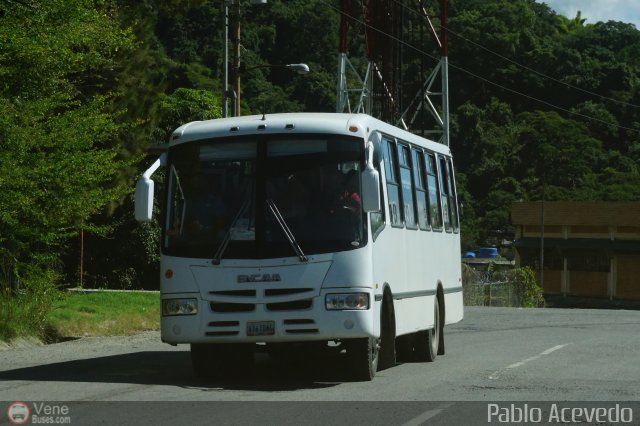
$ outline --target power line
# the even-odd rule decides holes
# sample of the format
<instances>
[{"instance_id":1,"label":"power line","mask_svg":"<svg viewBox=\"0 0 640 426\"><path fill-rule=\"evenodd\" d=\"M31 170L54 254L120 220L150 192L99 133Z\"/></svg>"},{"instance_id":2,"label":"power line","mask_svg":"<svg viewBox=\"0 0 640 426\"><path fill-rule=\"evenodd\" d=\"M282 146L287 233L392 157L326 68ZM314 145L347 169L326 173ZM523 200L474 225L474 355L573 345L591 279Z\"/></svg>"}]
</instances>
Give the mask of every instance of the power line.
<instances>
[{"instance_id":1,"label":"power line","mask_svg":"<svg viewBox=\"0 0 640 426\"><path fill-rule=\"evenodd\" d=\"M622 101L612 98L578 87L545 74L518 62L491 50L480 44L468 39L461 35L447 28L448 32L496 56L542 77L548 79L572 89L612 102L627 106L630 106L636 108L640 108L640 105L635 104Z\"/></svg>"},{"instance_id":2,"label":"power line","mask_svg":"<svg viewBox=\"0 0 640 426\"><path fill-rule=\"evenodd\" d=\"M528 71L567 87L612 102L627 106L630 106L636 108L640 108L640 105L635 104L622 101L596 93L573 85L543 73L496 52L452 30L448 27L444 27L441 23L441 27L446 29L447 32L492 54L502 59L518 66ZM408 10L417 15L421 15L415 9L408 7L402 2L397 0L392 0L397 4L401 5L404 9Z\"/></svg>"},{"instance_id":3,"label":"power line","mask_svg":"<svg viewBox=\"0 0 640 426\"><path fill-rule=\"evenodd\" d=\"M580 113L563 108L552 103L501 85L454 64L449 60L449 66L492 85L507 91L524 97L560 111L617 128L640 134L640 130L623 126ZM324 0L320 0L321 2L352 20L385 36L425 56L438 61L437 57L424 51L377 28L343 11Z\"/></svg>"},{"instance_id":4,"label":"power line","mask_svg":"<svg viewBox=\"0 0 640 426\"><path fill-rule=\"evenodd\" d=\"M633 132L640 133L640 130L627 127L596 118L591 116L566 109L546 101L536 98L532 96L501 85L483 77L475 74L461 67L454 65L449 62L449 66L450 66L476 78L493 85L502 89L522 96L561 111L587 119L601 123L606 125Z\"/></svg>"}]
</instances>

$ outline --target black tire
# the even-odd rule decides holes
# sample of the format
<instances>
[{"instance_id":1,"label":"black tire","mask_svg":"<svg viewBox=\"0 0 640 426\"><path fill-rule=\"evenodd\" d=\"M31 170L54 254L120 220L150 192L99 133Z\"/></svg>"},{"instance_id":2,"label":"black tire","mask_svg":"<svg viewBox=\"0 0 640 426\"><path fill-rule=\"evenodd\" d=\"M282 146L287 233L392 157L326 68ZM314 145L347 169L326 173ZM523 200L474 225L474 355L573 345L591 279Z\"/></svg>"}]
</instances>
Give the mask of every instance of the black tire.
<instances>
[{"instance_id":1,"label":"black tire","mask_svg":"<svg viewBox=\"0 0 640 426\"><path fill-rule=\"evenodd\" d=\"M414 334L405 335L396 337L396 356L397 362L403 363L410 362L414 360L413 354L414 346Z\"/></svg>"},{"instance_id":2,"label":"black tire","mask_svg":"<svg viewBox=\"0 0 640 426\"><path fill-rule=\"evenodd\" d=\"M371 337L366 338L354 339L347 341L347 355L349 358L353 378L358 381L371 381L375 376L377 370L379 353L379 348L378 339Z\"/></svg>"},{"instance_id":3,"label":"black tire","mask_svg":"<svg viewBox=\"0 0 640 426\"><path fill-rule=\"evenodd\" d=\"M193 372L196 377L204 377L233 375L244 372L250 371L253 366L254 345L250 344L191 344L191 356Z\"/></svg>"},{"instance_id":4,"label":"black tire","mask_svg":"<svg viewBox=\"0 0 640 426\"><path fill-rule=\"evenodd\" d=\"M435 361L439 351L439 346L442 327L441 322L439 297L435 297L434 308L434 327L429 330L424 330L417 333L415 339L415 348L414 355L416 361L421 362L425 361L430 362Z\"/></svg>"},{"instance_id":5,"label":"black tire","mask_svg":"<svg viewBox=\"0 0 640 426\"><path fill-rule=\"evenodd\" d=\"M442 302L440 308L440 324L439 341L437 355L445 355L445 342L444 335L445 313L445 309L444 302Z\"/></svg>"},{"instance_id":6,"label":"black tire","mask_svg":"<svg viewBox=\"0 0 640 426\"><path fill-rule=\"evenodd\" d=\"M383 370L395 366L396 362L395 316L391 299L387 293L382 307L381 318L381 338L379 355L378 370Z\"/></svg>"},{"instance_id":7,"label":"black tire","mask_svg":"<svg viewBox=\"0 0 640 426\"><path fill-rule=\"evenodd\" d=\"M211 345L205 344L191 344L191 357L193 373L195 377L206 377L210 375L212 371L211 368L212 357L211 356L212 350Z\"/></svg>"}]
</instances>

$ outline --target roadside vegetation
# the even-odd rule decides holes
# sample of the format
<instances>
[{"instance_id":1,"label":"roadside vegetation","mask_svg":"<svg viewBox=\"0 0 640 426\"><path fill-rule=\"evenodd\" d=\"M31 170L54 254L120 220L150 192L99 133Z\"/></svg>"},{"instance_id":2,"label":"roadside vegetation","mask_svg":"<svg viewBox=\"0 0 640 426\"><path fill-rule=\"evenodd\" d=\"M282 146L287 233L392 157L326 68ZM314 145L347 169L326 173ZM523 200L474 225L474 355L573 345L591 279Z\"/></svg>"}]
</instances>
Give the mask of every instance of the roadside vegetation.
<instances>
[{"instance_id":1,"label":"roadside vegetation","mask_svg":"<svg viewBox=\"0 0 640 426\"><path fill-rule=\"evenodd\" d=\"M52 272L47 273L37 270L29 274L28 269L24 276L28 286L13 294L6 290L0 292L0 341L8 342L15 338L25 336L46 340L49 334L48 316L52 306L60 295L54 284L56 276Z\"/></svg>"},{"instance_id":2,"label":"roadside vegetation","mask_svg":"<svg viewBox=\"0 0 640 426\"><path fill-rule=\"evenodd\" d=\"M462 268L462 273L464 304L468 306L491 306L514 307L526 307L530 308L543 307L545 303L542 289L538 283L534 271L529 267L500 270L496 270L492 264L484 271L476 270L463 263Z\"/></svg>"},{"instance_id":3,"label":"roadside vegetation","mask_svg":"<svg viewBox=\"0 0 640 426\"><path fill-rule=\"evenodd\" d=\"M54 304L47 318L52 333L54 338L59 338L93 336L130 335L139 332L159 329L159 295L155 293L121 292L69 292L61 296Z\"/></svg>"},{"instance_id":4,"label":"roadside vegetation","mask_svg":"<svg viewBox=\"0 0 640 426\"><path fill-rule=\"evenodd\" d=\"M69 292L61 293L51 288L52 294L41 294L35 297L31 293L12 298L0 298L0 307L3 317L9 319L0 328L0 341L9 342L18 337L28 336L49 343L73 337L100 336L129 335L144 331L159 329L159 297L157 293L123 292Z\"/></svg>"}]
</instances>

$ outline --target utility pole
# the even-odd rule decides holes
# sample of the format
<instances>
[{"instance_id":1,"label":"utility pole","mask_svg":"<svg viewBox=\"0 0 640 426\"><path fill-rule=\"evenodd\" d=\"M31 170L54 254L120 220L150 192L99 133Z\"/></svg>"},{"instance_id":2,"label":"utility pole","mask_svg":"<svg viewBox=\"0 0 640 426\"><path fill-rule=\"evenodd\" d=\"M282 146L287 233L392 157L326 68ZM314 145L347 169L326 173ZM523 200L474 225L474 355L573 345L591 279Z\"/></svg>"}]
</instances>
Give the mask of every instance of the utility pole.
<instances>
[{"instance_id":1,"label":"utility pole","mask_svg":"<svg viewBox=\"0 0 640 426\"><path fill-rule=\"evenodd\" d=\"M540 244L540 272L539 270L540 278L540 285L544 290L544 255L545 247L544 249L545 229L545 195L546 173L543 167L543 169L542 193L541 202L540 219L541 223Z\"/></svg>"},{"instance_id":2,"label":"utility pole","mask_svg":"<svg viewBox=\"0 0 640 426\"><path fill-rule=\"evenodd\" d=\"M233 76L234 116L241 116L240 100L241 96L240 69L241 31L241 7L240 0L232 0L231 4L232 8L233 30L233 36L232 40L233 46ZM229 71L228 38L229 20L229 0L224 0L224 6L225 31L224 42L224 75L223 114L225 118L229 112L227 106L229 94L228 86L230 81L228 77ZM266 4L268 0L251 0L250 3L254 5L262 4Z\"/></svg>"},{"instance_id":3,"label":"utility pole","mask_svg":"<svg viewBox=\"0 0 640 426\"><path fill-rule=\"evenodd\" d=\"M229 73L229 57L228 53L229 23L229 9L227 0L223 0L224 28L224 34L223 38L224 46L223 53L224 51L223 70L223 88L222 92L223 106L222 104L223 116L224 118L228 117L229 111L228 99Z\"/></svg>"},{"instance_id":4,"label":"utility pole","mask_svg":"<svg viewBox=\"0 0 640 426\"><path fill-rule=\"evenodd\" d=\"M447 10L447 0L440 0L440 12L441 34L441 57L442 67L441 71L442 97L442 131L443 129L442 141L446 146L450 146L449 127L449 107L448 84L448 33Z\"/></svg>"},{"instance_id":5,"label":"utility pole","mask_svg":"<svg viewBox=\"0 0 640 426\"><path fill-rule=\"evenodd\" d=\"M241 116L240 102L241 98L240 67L240 42L241 32L240 21L241 17L240 0L233 0L234 17L233 30L233 50L234 52L233 63L235 102L234 107L234 116Z\"/></svg>"}]
</instances>

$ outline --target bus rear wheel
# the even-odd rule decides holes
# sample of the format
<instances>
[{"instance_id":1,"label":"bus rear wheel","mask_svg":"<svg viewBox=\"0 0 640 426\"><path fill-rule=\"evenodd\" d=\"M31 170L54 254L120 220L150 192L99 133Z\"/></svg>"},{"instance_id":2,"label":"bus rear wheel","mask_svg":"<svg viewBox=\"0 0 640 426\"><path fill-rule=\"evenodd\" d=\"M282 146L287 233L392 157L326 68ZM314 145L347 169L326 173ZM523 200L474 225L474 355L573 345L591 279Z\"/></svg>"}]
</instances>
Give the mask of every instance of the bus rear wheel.
<instances>
[{"instance_id":1,"label":"bus rear wheel","mask_svg":"<svg viewBox=\"0 0 640 426\"><path fill-rule=\"evenodd\" d=\"M442 327L440 313L440 305L439 298L435 296L434 309L434 325L433 329L420 331L415 335L415 350L414 354L416 361L424 361L431 362L435 361L439 351L440 338Z\"/></svg>"},{"instance_id":2,"label":"bus rear wheel","mask_svg":"<svg viewBox=\"0 0 640 426\"><path fill-rule=\"evenodd\" d=\"M360 381L371 381L374 377L376 373L378 364L379 348L378 338L369 337L367 338L353 339L346 342L347 355L349 358L349 362L354 379Z\"/></svg>"}]
</instances>

